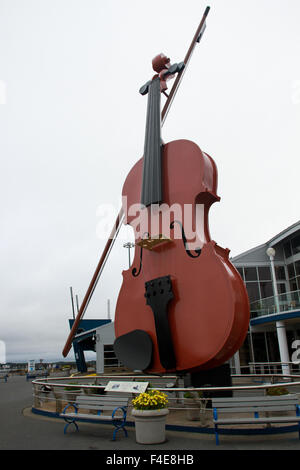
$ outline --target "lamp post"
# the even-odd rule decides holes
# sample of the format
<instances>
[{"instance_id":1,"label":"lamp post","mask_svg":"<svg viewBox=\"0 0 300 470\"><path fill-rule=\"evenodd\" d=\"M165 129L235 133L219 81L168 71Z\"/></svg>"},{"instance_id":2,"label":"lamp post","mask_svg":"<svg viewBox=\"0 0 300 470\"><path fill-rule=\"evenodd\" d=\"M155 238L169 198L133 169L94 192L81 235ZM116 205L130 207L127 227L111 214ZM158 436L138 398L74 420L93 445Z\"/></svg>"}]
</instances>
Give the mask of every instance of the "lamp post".
<instances>
[{"instance_id":1,"label":"lamp post","mask_svg":"<svg viewBox=\"0 0 300 470\"><path fill-rule=\"evenodd\" d=\"M277 335L279 347L281 362L285 364L282 365L282 373L289 375L290 373L289 360L289 356L285 325L283 321L277 321L276 324ZM277 285L276 276L275 272L274 259L276 252L274 248L270 247L265 251L270 260L271 269L275 304L276 313L278 314L280 312L279 299Z\"/></svg>"},{"instance_id":2,"label":"lamp post","mask_svg":"<svg viewBox=\"0 0 300 470\"><path fill-rule=\"evenodd\" d=\"M275 301L275 305L276 313L279 313L280 310L279 305L278 291L277 286L275 270L274 263L274 259L276 252L274 248L270 247L266 250L267 255L269 256L271 267L272 278L274 295Z\"/></svg>"},{"instance_id":3,"label":"lamp post","mask_svg":"<svg viewBox=\"0 0 300 470\"><path fill-rule=\"evenodd\" d=\"M135 245L134 243L130 242L125 242L127 243L123 244L123 247L128 249L129 265L129 269L131 265L130 251L132 247L133 248Z\"/></svg>"}]
</instances>

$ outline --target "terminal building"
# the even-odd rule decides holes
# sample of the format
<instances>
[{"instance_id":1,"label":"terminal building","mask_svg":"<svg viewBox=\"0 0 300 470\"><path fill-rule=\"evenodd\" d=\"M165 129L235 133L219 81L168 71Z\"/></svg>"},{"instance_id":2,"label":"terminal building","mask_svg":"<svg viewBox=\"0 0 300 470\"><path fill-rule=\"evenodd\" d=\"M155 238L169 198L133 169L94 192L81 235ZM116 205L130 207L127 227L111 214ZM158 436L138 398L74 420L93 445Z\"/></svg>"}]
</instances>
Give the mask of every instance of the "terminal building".
<instances>
[{"instance_id":1,"label":"terminal building","mask_svg":"<svg viewBox=\"0 0 300 470\"><path fill-rule=\"evenodd\" d=\"M271 362L294 362L291 358L300 344L300 220L266 242L230 259L237 269L245 282L249 298L251 315L248 335L238 355L238 359L241 369L250 363ZM290 370L288 364L284 370L287 374Z\"/></svg>"}]
</instances>

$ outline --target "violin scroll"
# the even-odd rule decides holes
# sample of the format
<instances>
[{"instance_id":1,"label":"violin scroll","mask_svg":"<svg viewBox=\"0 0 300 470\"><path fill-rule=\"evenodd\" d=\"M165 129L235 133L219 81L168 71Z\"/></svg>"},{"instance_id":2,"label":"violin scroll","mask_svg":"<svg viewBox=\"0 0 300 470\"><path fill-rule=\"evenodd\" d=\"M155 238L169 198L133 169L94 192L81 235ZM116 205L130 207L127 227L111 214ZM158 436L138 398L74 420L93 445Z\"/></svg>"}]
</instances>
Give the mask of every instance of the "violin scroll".
<instances>
[{"instance_id":1,"label":"violin scroll","mask_svg":"<svg viewBox=\"0 0 300 470\"><path fill-rule=\"evenodd\" d=\"M149 91L149 87L153 79L160 77L160 90L163 94L167 90L167 86L166 82L174 77L176 73L181 73L185 67L185 63L183 62L171 64L170 62L170 58L161 53L152 60L152 64L153 70L158 73L150 81L146 82L146 84L141 87L139 91L141 95L146 95Z\"/></svg>"}]
</instances>

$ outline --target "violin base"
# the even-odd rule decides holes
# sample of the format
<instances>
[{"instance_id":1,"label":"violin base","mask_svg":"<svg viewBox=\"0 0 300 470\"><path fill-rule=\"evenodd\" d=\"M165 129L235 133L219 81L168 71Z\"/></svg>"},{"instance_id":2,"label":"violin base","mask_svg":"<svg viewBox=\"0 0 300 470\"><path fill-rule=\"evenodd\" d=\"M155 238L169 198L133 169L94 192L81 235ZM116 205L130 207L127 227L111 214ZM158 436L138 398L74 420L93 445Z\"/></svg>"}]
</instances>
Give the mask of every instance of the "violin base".
<instances>
[{"instance_id":1,"label":"violin base","mask_svg":"<svg viewBox=\"0 0 300 470\"><path fill-rule=\"evenodd\" d=\"M126 367L133 370L140 370L142 371L146 369L150 366L152 359L152 352L153 346L151 338L145 331L141 330L134 330L117 338L114 343L114 350L117 357L122 363Z\"/></svg>"},{"instance_id":2,"label":"violin base","mask_svg":"<svg viewBox=\"0 0 300 470\"><path fill-rule=\"evenodd\" d=\"M230 366L228 362L216 367L209 369L205 370L201 370L197 372L192 372L185 375L184 380L184 387L192 387L199 388L207 386L212 387L232 387L232 379L231 375ZM227 390L204 392L203 395L206 398L214 398L233 397L232 389Z\"/></svg>"}]
</instances>

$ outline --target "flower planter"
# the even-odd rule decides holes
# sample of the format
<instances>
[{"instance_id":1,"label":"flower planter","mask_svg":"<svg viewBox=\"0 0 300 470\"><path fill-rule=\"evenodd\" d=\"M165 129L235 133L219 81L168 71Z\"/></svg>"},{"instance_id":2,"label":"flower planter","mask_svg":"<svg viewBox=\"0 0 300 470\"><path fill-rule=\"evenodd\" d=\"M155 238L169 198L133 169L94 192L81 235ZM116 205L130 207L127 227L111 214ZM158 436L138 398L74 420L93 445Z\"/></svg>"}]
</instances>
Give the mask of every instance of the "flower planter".
<instances>
[{"instance_id":1,"label":"flower planter","mask_svg":"<svg viewBox=\"0 0 300 470\"><path fill-rule=\"evenodd\" d=\"M205 407L201 408L200 409L200 416L199 414L200 422L200 426L204 427L208 426L209 420L209 418Z\"/></svg>"},{"instance_id":2,"label":"flower planter","mask_svg":"<svg viewBox=\"0 0 300 470\"><path fill-rule=\"evenodd\" d=\"M157 444L165 442L166 439L165 434L166 417L170 411L167 408L159 410L140 410L132 409L132 415L135 419L136 442L140 444Z\"/></svg>"},{"instance_id":3,"label":"flower planter","mask_svg":"<svg viewBox=\"0 0 300 470\"><path fill-rule=\"evenodd\" d=\"M187 419L187 420L194 421L199 420L200 418L200 407L199 400L192 398L185 398L186 415Z\"/></svg>"},{"instance_id":4,"label":"flower planter","mask_svg":"<svg viewBox=\"0 0 300 470\"><path fill-rule=\"evenodd\" d=\"M75 402L76 401L76 397L81 393L81 387L78 387L78 384L70 382L64 389L66 397L67 402L70 403L70 404Z\"/></svg>"},{"instance_id":5,"label":"flower planter","mask_svg":"<svg viewBox=\"0 0 300 470\"><path fill-rule=\"evenodd\" d=\"M64 405L63 406L64 392L62 391L54 390L54 392L53 392L56 402L56 413L61 413L63 409Z\"/></svg>"},{"instance_id":6,"label":"flower planter","mask_svg":"<svg viewBox=\"0 0 300 470\"><path fill-rule=\"evenodd\" d=\"M81 394L80 393L80 391L76 391L78 392L68 392L64 395L66 395L66 399L68 402L69 403L74 403L76 400L77 395Z\"/></svg>"}]
</instances>

